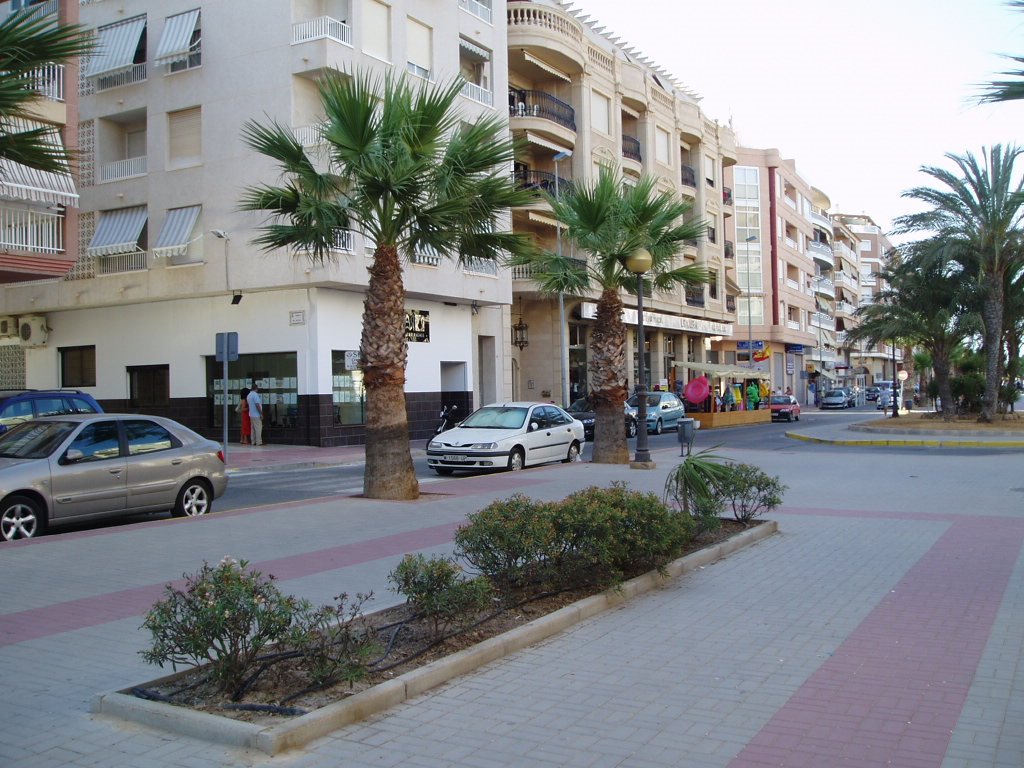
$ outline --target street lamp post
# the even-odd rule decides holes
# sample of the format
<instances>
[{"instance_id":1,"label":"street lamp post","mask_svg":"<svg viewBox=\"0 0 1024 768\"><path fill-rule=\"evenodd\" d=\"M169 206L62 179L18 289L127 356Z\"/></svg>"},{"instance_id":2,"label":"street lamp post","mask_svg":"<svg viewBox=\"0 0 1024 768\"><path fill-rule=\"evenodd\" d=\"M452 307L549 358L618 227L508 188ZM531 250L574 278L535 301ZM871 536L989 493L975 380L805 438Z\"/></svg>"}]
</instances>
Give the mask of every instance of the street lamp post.
<instances>
[{"instance_id":1,"label":"street lamp post","mask_svg":"<svg viewBox=\"0 0 1024 768\"><path fill-rule=\"evenodd\" d=\"M568 392L568 368L564 293L560 291L558 295L559 309L560 349L560 369L562 406L567 408L570 403ZM573 153L569 150L563 150L556 153L553 157L555 172L555 198L556 202L560 201L559 178L559 161L571 157ZM556 220L556 253L560 260L562 255L561 238L561 223Z\"/></svg>"},{"instance_id":2,"label":"street lamp post","mask_svg":"<svg viewBox=\"0 0 1024 768\"><path fill-rule=\"evenodd\" d=\"M637 353L638 363L637 386L637 421L638 427L635 456L630 468L647 469L654 468L649 449L647 426L647 397L645 363L645 342L643 308L643 276L653 265L651 254L645 248L639 248L626 258L624 264L627 270L637 276L637 337L638 349Z\"/></svg>"},{"instance_id":3,"label":"street lamp post","mask_svg":"<svg viewBox=\"0 0 1024 768\"><path fill-rule=\"evenodd\" d=\"M896 340L892 339L892 391L893 407L892 418L898 418L899 414L899 405L898 401L899 397L899 383L897 373L896 348Z\"/></svg>"}]
</instances>

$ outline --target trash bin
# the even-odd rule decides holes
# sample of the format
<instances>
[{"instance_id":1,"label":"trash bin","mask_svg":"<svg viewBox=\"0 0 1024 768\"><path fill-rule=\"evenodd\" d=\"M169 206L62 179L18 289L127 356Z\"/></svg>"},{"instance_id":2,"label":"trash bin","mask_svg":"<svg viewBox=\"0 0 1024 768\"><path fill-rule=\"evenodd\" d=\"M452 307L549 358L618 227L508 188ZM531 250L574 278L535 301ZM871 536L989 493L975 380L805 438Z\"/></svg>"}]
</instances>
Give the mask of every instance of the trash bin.
<instances>
[{"instance_id":1,"label":"trash bin","mask_svg":"<svg viewBox=\"0 0 1024 768\"><path fill-rule=\"evenodd\" d=\"M905 399L904 402L904 408L907 412L912 410L913 403L913 399Z\"/></svg>"},{"instance_id":2,"label":"trash bin","mask_svg":"<svg viewBox=\"0 0 1024 768\"><path fill-rule=\"evenodd\" d=\"M690 417L686 417L679 420L677 431L678 437L681 444L681 451L680 455L689 455L692 450L696 430L698 426L696 419Z\"/></svg>"}]
</instances>

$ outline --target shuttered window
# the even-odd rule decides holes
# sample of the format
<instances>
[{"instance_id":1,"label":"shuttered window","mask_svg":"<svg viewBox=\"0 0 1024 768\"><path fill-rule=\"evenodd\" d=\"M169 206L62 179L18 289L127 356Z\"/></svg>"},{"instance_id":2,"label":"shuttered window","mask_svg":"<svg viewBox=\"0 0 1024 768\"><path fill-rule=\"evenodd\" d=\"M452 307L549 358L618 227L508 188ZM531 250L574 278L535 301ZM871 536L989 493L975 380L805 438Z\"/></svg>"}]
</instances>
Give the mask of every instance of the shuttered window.
<instances>
[{"instance_id":1,"label":"shuttered window","mask_svg":"<svg viewBox=\"0 0 1024 768\"><path fill-rule=\"evenodd\" d=\"M201 163L202 155L201 126L201 108L194 108L168 113L168 163L171 168Z\"/></svg>"},{"instance_id":2,"label":"shuttered window","mask_svg":"<svg viewBox=\"0 0 1024 768\"><path fill-rule=\"evenodd\" d=\"M384 61L391 61L390 7L375 0L368 0L363 7L363 29L364 53Z\"/></svg>"},{"instance_id":3,"label":"shuttered window","mask_svg":"<svg viewBox=\"0 0 1024 768\"><path fill-rule=\"evenodd\" d=\"M432 32L431 28L411 18L407 18L407 68L409 72L423 78L429 79L432 68Z\"/></svg>"},{"instance_id":4,"label":"shuttered window","mask_svg":"<svg viewBox=\"0 0 1024 768\"><path fill-rule=\"evenodd\" d=\"M61 387L91 387L96 386L96 371L95 346L81 346L59 348L61 367Z\"/></svg>"}]
</instances>

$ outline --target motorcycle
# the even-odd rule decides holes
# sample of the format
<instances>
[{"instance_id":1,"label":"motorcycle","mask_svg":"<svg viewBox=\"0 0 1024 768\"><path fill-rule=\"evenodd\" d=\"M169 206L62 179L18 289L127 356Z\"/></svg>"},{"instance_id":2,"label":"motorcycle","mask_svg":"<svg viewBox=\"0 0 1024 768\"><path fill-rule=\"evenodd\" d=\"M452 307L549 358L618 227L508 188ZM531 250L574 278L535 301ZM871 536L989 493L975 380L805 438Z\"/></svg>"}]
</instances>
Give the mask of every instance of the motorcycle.
<instances>
[{"instance_id":1,"label":"motorcycle","mask_svg":"<svg viewBox=\"0 0 1024 768\"><path fill-rule=\"evenodd\" d=\"M429 447L430 441L436 436L457 426L457 422L455 416L458 409L458 405L444 406L439 414L440 422L437 426L432 436L428 441L427 446Z\"/></svg>"}]
</instances>

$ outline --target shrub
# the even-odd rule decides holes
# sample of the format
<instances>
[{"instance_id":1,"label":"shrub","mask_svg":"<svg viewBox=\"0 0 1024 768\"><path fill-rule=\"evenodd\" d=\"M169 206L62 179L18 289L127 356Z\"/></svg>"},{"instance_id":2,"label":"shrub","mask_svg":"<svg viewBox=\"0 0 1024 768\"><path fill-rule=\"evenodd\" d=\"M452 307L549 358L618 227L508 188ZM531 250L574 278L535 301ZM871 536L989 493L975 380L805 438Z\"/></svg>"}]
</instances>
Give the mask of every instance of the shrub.
<instances>
[{"instance_id":1,"label":"shrub","mask_svg":"<svg viewBox=\"0 0 1024 768\"><path fill-rule=\"evenodd\" d=\"M468 562L502 591L518 588L541 581L550 556L553 536L551 505L533 500L521 494L516 494L505 500L497 500L478 512L469 515L467 524L460 527L455 534L456 556Z\"/></svg>"},{"instance_id":2,"label":"shrub","mask_svg":"<svg viewBox=\"0 0 1024 768\"><path fill-rule=\"evenodd\" d=\"M163 667L168 662L176 669L179 663L194 666L210 661L212 676L222 692L236 689L255 658L269 645L281 640L291 628L294 617L303 604L292 597L282 595L273 583L273 576L264 577L259 571L247 570L248 562L226 557L214 568L207 563L195 574L184 574L185 589L167 585L164 599L157 602L146 615L142 627L151 631L152 647L140 652L146 662Z\"/></svg>"},{"instance_id":3,"label":"shrub","mask_svg":"<svg viewBox=\"0 0 1024 768\"><path fill-rule=\"evenodd\" d=\"M463 579L461 567L450 558L433 557L428 560L421 554L407 554L387 578L394 585L393 591L404 596L414 607L430 621L434 638L438 638L452 626L465 626L490 604L492 595L490 584L485 578Z\"/></svg>"},{"instance_id":4,"label":"shrub","mask_svg":"<svg viewBox=\"0 0 1024 768\"><path fill-rule=\"evenodd\" d=\"M362 612L363 605L372 598L372 594L358 594L350 602L347 592L335 597L335 605L324 605L314 609L310 603L302 602L284 644L300 656L299 668L307 673L314 686L322 687L341 681L355 682L367 675L367 666L372 657L379 653L380 647L375 634L366 624Z\"/></svg>"},{"instance_id":5,"label":"shrub","mask_svg":"<svg viewBox=\"0 0 1024 768\"><path fill-rule=\"evenodd\" d=\"M717 529L720 525L720 517L724 510L724 503L716 489L716 483L730 472L729 466L722 457L714 453L712 448L690 455L667 476L664 492L665 504L672 504L680 511L693 519L695 526L695 536Z\"/></svg>"},{"instance_id":6,"label":"shrub","mask_svg":"<svg viewBox=\"0 0 1024 768\"><path fill-rule=\"evenodd\" d=\"M771 477L754 465L742 463L727 464L729 471L715 482L715 491L732 510L736 520L745 524L764 513L772 510L782 503L782 495L787 487L776 477Z\"/></svg>"}]
</instances>

